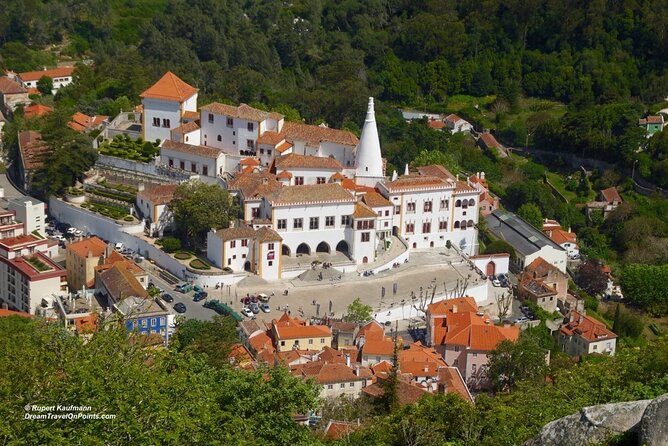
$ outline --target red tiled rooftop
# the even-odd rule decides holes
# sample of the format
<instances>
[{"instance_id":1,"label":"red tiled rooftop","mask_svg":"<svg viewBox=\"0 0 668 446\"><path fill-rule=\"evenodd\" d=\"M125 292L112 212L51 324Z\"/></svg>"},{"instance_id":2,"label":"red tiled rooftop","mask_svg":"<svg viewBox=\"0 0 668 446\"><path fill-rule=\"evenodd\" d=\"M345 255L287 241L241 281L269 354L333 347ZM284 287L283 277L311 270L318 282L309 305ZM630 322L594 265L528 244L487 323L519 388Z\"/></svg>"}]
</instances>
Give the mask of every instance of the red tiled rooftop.
<instances>
[{"instance_id":1,"label":"red tiled rooftop","mask_svg":"<svg viewBox=\"0 0 668 446\"><path fill-rule=\"evenodd\" d=\"M60 67L58 68L43 70L24 72L18 74L22 81L26 82L31 81L36 81L40 79L44 76L52 78L71 77L75 68L73 67Z\"/></svg>"},{"instance_id":2,"label":"red tiled rooftop","mask_svg":"<svg viewBox=\"0 0 668 446\"><path fill-rule=\"evenodd\" d=\"M140 95L141 98L147 98L182 102L188 99L198 92L198 89L189 85L173 73L168 71L154 84L151 86Z\"/></svg>"}]
</instances>

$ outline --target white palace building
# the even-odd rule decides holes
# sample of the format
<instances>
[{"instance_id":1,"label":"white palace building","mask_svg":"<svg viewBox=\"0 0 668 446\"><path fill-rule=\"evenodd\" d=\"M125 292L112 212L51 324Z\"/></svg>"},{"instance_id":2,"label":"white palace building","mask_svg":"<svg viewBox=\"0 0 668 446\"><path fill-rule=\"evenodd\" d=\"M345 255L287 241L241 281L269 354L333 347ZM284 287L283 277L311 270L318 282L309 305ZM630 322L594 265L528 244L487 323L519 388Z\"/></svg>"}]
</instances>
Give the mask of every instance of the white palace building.
<instances>
[{"instance_id":1,"label":"white palace building","mask_svg":"<svg viewBox=\"0 0 668 446\"><path fill-rule=\"evenodd\" d=\"M360 138L347 131L286 121L281 114L256 109L245 104L237 106L214 103L203 106L196 112L197 90L170 72L142 94L144 135L147 140L162 140L161 163L170 167L196 173L227 188L239 201L245 217L231 228L210 231L207 238L209 259L218 267L255 273L268 280L281 278L286 265L310 264L307 260L318 253L327 253L354 265L371 264L387 249L389 240L404 245L404 250L454 247L469 255L477 254L477 228L481 187L476 183L460 179L441 166L426 166L401 176L386 177L376 123L373 98L369 98L367 113Z\"/></svg>"}]
</instances>

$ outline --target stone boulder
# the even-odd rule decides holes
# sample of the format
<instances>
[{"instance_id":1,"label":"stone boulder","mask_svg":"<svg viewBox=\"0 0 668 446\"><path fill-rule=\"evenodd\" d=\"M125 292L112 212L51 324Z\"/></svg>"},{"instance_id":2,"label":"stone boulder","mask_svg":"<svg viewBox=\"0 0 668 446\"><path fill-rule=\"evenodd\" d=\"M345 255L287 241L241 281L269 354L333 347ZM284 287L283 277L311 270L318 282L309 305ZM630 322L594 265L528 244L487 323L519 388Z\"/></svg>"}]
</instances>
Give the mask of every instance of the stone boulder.
<instances>
[{"instance_id":1,"label":"stone boulder","mask_svg":"<svg viewBox=\"0 0 668 446\"><path fill-rule=\"evenodd\" d=\"M617 403L582 408L579 413L561 418L545 425L536 437L525 442L523 446L585 446L600 443L612 436L628 432L637 432L640 427L641 420L646 409L652 400L637 401Z\"/></svg>"},{"instance_id":2,"label":"stone boulder","mask_svg":"<svg viewBox=\"0 0 668 446\"><path fill-rule=\"evenodd\" d=\"M642 418L640 429L640 444L647 446L664 446L668 445L668 394L664 394L651 402L648 406Z\"/></svg>"}]
</instances>

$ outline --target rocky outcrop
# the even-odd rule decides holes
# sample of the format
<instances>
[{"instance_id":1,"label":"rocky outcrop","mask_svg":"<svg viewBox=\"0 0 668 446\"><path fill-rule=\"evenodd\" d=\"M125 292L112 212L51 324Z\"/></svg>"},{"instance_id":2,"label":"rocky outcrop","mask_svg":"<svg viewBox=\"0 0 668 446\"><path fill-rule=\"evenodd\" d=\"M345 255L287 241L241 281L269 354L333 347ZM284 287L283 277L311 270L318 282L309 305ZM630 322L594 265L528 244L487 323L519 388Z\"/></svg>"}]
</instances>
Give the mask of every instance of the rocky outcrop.
<instances>
[{"instance_id":1,"label":"rocky outcrop","mask_svg":"<svg viewBox=\"0 0 668 446\"><path fill-rule=\"evenodd\" d=\"M638 445L655 446L668 446L668 393L653 400L645 400L608 404L582 408L579 413L561 418L545 425L538 435L529 441L525 442L523 446L587 446L599 444L607 440L611 437L628 433L635 433L640 440Z\"/></svg>"},{"instance_id":2,"label":"rocky outcrop","mask_svg":"<svg viewBox=\"0 0 668 446\"><path fill-rule=\"evenodd\" d=\"M668 445L668 394L664 394L651 402L644 413L641 424L640 435L640 444L647 446L664 446Z\"/></svg>"}]
</instances>

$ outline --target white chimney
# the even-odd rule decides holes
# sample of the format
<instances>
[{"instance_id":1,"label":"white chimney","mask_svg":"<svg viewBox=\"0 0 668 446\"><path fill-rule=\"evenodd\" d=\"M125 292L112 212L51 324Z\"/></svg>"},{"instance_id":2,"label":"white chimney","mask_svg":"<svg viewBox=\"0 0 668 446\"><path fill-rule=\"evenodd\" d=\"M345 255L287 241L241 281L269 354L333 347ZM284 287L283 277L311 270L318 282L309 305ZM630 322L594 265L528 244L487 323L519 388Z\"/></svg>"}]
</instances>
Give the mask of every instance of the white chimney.
<instances>
[{"instance_id":1,"label":"white chimney","mask_svg":"<svg viewBox=\"0 0 668 446\"><path fill-rule=\"evenodd\" d=\"M452 313L457 313L458 309L458 306L457 305L453 305L452 308Z\"/></svg>"},{"instance_id":2,"label":"white chimney","mask_svg":"<svg viewBox=\"0 0 668 446\"><path fill-rule=\"evenodd\" d=\"M355 376L359 376L360 372L359 367L359 365L356 365L354 369L354 374Z\"/></svg>"},{"instance_id":3,"label":"white chimney","mask_svg":"<svg viewBox=\"0 0 668 446\"><path fill-rule=\"evenodd\" d=\"M346 353L345 355L344 353L345 362L347 367L350 367L351 365L350 359L350 355Z\"/></svg>"},{"instance_id":4,"label":"white chimney","mask_svg":"<svg viewBox=\"0 0 668 446\"><path fill-rule=\"evenodd\" d=\"M408 163L406 163L405 168L404 175L409 175L409 167Z\"/></svg>"},{"instance_id":5,"label":"white chimney","mask_svg":"<svg viewBox=\"0 0 668 446\"><path fill-rule=\"evenodd\" d=\"M483 180L485 179L485 172L481 172L480 175L480 179Z\"/></svg>"}]
</instances>

